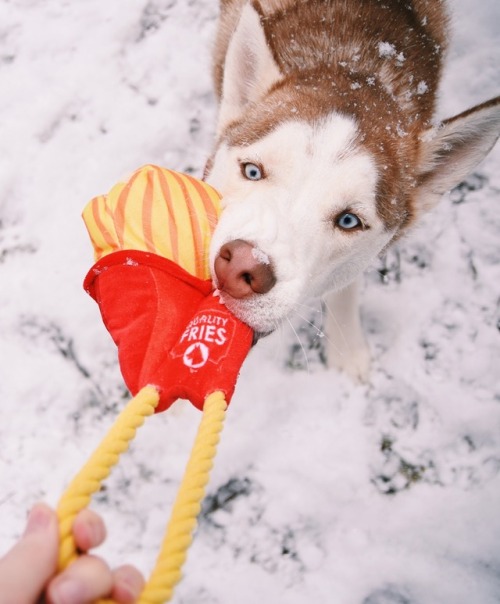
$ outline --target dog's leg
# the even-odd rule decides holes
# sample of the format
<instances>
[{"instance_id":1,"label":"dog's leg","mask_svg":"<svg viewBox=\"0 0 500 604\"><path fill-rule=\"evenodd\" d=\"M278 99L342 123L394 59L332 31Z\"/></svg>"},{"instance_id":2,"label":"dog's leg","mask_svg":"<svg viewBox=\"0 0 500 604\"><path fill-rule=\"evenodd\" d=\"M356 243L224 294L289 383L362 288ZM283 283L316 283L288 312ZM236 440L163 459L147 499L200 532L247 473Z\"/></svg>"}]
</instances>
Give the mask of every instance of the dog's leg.
<instances>
[{"instance_id":1,"label":"dog's leg","mask_svg":"<svg viewBox=\"0 0 500 604\"><path fill-rule=\"evenodd\" d=\"M343 371L356 381L367 382L369 377L370 367L370 351L364 336L360 319L358 299L361 280L359 279L343 290L326 294L324 298L327 309L325 325L325 333L327 340L327 352L328 366L336 368Z\"/></svg>"}]
</instances>

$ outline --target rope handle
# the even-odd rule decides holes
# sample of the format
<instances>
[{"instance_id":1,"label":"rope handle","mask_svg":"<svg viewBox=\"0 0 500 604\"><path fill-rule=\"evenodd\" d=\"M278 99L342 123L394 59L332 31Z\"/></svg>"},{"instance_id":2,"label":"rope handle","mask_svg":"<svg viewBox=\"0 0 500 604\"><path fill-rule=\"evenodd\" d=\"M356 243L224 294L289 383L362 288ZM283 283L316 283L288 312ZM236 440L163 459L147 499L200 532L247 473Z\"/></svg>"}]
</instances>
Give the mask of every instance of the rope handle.
<instances>
[{"instance_id":1,"label":"rope handle","mask_svg":"<svg viewBox=\"0 0 500 604\"><path fill-rule=\"evenodd\" d=\"M181 569L187 557L187 551L192 541L192 536L201 507L224 421L227 405L223 393L219 391L208 396L205 400L202 417L188 463L175 501L156 565L136 604L162 604L171 600L175 586L181 579ZM146 417L152 415L159 401L158 391L152 386L146 386L128 403L93 454L72 481L61 498L57 509L60 530L59 571L63 570L77 558L78 554L72 534L72 525L77 514L89 505L92 496L99 488L135 436L136 431L144 422ZM112 600L100 600L98 604L113 604Z\"/></svg>"}]
</instances>

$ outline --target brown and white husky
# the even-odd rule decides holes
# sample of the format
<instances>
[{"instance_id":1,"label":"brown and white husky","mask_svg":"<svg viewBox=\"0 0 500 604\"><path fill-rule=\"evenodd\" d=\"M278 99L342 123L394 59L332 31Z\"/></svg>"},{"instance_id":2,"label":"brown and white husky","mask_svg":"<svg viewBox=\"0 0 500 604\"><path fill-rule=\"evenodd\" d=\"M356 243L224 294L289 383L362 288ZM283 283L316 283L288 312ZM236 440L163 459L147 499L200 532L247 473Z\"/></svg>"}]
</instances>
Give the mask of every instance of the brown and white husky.
<instances>
[{"instance_id":1,"label":"brown and white husky","mask_svg":"<svg viewBox=\"0 0 500 604\"><path fill-rule=\"evenodd\" d=\"M214 280L226 305L258 332L267 333L309 296L324 296L329 309L327 327L329 363L361 378L367 378L369 358L359 319L356 296L358 276L381 251L400 236L447 191L459 183L489 152L500 133L500 96L438 125L433 124L433 112L447 38L447 18L443 0L221 0L221 13L215 51L215 81L220 103L215 152L207 164L206 179L223 194L223 211L213 239L211 254Z\"/></svg>"}]
</instances>

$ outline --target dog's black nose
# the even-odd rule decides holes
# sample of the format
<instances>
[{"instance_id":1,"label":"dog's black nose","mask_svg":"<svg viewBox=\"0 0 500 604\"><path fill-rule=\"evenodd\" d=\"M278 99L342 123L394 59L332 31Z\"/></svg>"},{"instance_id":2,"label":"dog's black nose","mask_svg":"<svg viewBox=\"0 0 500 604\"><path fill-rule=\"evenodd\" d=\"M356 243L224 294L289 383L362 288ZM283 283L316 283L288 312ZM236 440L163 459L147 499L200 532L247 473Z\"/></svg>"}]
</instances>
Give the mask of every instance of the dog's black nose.
<instances>
[{"instance_id":1,"label":"dog's black nose","mask_svg":"<svg viewBox=\"0 0 500 604\"><path fill-rule=\"evenodd\" d=\"M239 299L247 297L253 294L264 294L271 290L277 281L269 259L263 252L247 241L237 239L229 242L221 247L215 261L214 266L218 288L233 297Z\"/></svg>"}]
</instances>

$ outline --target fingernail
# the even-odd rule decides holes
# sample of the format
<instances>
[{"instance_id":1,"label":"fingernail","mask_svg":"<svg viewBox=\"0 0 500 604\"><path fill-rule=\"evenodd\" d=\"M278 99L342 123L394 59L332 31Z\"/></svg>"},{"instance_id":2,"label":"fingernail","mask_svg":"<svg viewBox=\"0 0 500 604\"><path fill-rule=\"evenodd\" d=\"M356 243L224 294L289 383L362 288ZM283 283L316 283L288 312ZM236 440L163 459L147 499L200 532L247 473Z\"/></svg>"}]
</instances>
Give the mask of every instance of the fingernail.
<instances>
[{"instance_id":1,"label":"fingernail","mask_svg":"<svg viewBox=\"0 0 500 604\"><path fill-rule=\"evenodd\" d=\"M135 573L128 573L125 571L121 573L120 580L120 584L121 588L125 590L130 597L132 597L139 591L140 585Z\"/></svg>"},{"instance_id":2,"label":"fingernail","mask_svg":"<svg viewBox=\"0 0 500 604\"><path fill-rule=\"evenodd\" d=\"M29 534L46 529L50 524L52 520L53 514L52 510L47 506L43 504L36 504L32 509L28 517L27 525L26 527L25 534Z\"/></svg>"},{"instance_id":3,"label":"fingernail","mask_svg":"<svg viewBox=\"0 0 500 604\"><path fill-rule=\"evenodd\" d=\"M89 525L89 529L91 533L92 543L95 544L99 544L103 542L106 536L106 529L103 523L94 519Z\"/></svg>"},{"instance_id":4,"label":"fingernail","mask_svg":"<svg viewBox=\"0 0 500 604\"><path fill-rule=\"evenodd\" d=\"M81 601L82 592L81 589L81 585L77 582L69 578L61 581L54 586L50 593L52 604L73 604Z\"/></svg>"},{"instance_id":5,"label":"fingernail","mask_svg":"<svg viewBox=\"0 0 500 604\"><path fill-rule=\"evenodd\" d=\"M142 591L145 583L143 578L139 571L128 565L126 565L115 571L115 587L113 593L116 600L118 600L124 604L132 604L137 601L137 599Z\"/></svg>"}]
</instances>

